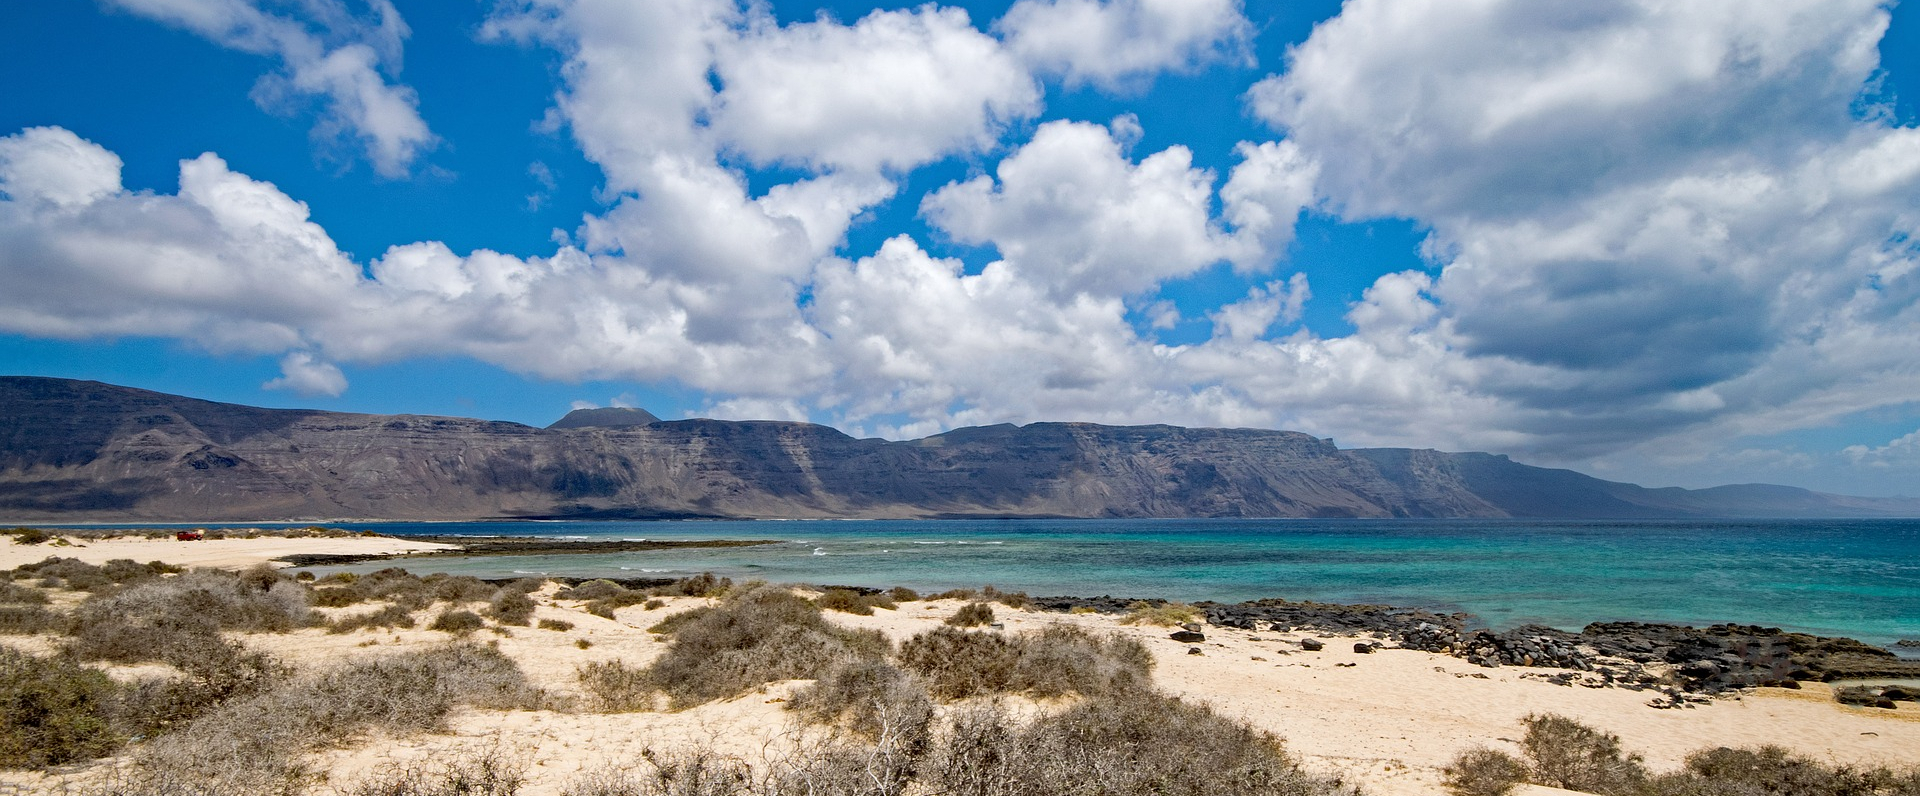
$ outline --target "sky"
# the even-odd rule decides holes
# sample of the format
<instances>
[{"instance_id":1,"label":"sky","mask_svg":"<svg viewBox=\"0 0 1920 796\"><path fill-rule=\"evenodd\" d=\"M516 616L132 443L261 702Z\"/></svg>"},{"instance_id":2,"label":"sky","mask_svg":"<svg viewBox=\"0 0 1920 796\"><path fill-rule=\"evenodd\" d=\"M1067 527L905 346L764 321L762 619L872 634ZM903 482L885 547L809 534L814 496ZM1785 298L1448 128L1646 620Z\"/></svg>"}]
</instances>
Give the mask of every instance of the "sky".
<instances>
[{"instance_id":1,"label":"sky","mask_svg":"<svg viewBox=\"0 0 1920 796\"><path fill-rule=\"evenodd\" d=\"M700 0L74 0L0 7L0 373L88 379L250 405L483 417L545 426L574 407L641 406L663 417L811 420L863 437L912 438L970 425L1062 421L1292 429L1356 446L1482 450L1652 486L1768 482L1857 495L1920 494L1920 9L1873 0L1347 0L1020 0L941 4Z\"/></svg>"}]
</instances>

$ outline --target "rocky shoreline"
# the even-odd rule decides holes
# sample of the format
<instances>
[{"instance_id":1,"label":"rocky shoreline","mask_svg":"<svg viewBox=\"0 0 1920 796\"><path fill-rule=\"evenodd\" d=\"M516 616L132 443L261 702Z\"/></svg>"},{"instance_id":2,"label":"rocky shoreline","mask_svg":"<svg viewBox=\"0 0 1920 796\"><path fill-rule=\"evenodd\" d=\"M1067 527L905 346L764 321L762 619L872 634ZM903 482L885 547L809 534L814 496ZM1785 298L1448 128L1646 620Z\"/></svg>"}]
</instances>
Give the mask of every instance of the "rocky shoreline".
<instances>
[{"instance_id":1,"label":"rocky shoreline","mask_svg":"<svg viewBox=\"0 0 1920 796\"><path fill-rule=\"evenodd\" d=\"M1870 679L1920 679L1920 662L1854 639L1825 637L1755 625L1719 624L1706 627L1632 622L1596 622L1575 633L1538 625L1526 625L1499 632L1475 628L1473 615L1378 605L1349 605L1265 599L1234 604L1195 603L1209 625L1255 632L1319 632L1333 635L1374 637L1391 646L1449 655L1483 667L1518 666L1564 670L1542 678L1560 685L1655 691L1651 707L1672 709L1751 687L1799 688L1801 682L1839 682ZM1052 611L1092 610L1102 613L1124 613L1138 603L1162 604L1162 600L1132 600L1106 596L1094 598L1049 597L1032 600L1033 606ZM1915 689L1893 686L1856 686L1837 689L1836 696L1845 703L1891 708L1894 701L1920 701Z\"/></svg>"}]
</instances>

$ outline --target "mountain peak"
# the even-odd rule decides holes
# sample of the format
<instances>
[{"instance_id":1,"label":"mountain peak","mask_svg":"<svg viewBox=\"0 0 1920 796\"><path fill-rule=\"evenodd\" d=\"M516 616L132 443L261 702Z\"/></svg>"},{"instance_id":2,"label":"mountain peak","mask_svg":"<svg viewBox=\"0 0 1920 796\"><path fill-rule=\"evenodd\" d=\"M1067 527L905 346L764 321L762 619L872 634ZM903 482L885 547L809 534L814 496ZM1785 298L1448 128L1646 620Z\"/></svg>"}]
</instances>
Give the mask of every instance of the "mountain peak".
<instances>
[{"instance_id":1,"label":"mountain peak","mask_svg":"<svg viewBox=\"0 0 1920 796\"><path fill-rule=\"evenodd\" d=\"M647 425L660 421L658 417L643 409L622 407L575 409L546 428L551 429L594 428L621 428Z\"/></svg>"}]
</instances>

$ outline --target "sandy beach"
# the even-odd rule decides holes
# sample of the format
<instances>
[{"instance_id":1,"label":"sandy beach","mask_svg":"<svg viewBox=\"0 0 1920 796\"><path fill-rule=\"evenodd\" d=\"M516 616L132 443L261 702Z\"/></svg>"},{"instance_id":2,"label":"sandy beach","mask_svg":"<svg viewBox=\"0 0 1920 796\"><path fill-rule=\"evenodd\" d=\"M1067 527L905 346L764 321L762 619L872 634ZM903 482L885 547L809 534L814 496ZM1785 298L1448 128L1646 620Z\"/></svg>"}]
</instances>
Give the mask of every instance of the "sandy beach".
<instances>
[{"instance_id":1,"label":"sandy beach","mask_svg":"<svg viewBox=\"0 0 1920 796\"><path fill-rule=\"evenodd\" d=\"M1676 768L1687 754L1705 747L1776 744L1828 762L1920 766L1920 713L1911 702L1890 710L1835 704L1828 686L1810 683L1799 690L1761 688L1680 710L1648 707L1652 693L1558 685L1542 679L1558 670L1527 667L1483 668L1446 655L1394 648L1358 654L1351 639L1322 635L1326 649L1309 653L1297 642L1309 634L1258 632L1208 627L1201 643L1174 642L1166 628L1123 625L1116 616L1041 612L995 605L994 611L1008 634L1064 623L1139 638L1154 655L1156 686L1281 736L1309 770L1338 775L1374 794L1440 794L1440 769L1461 749L1478 743L1514 752L1523 715L1554 712L1618 735L1656 771ZM749 756L805 736L782 706L799 681L789 681L738 697L678 712L619 713L459 710L447 734L367 738L316 760L331 787L343 787L377 766L446 760L454 753L503 748L525 764L528 784L520 793L545 796L600 765L636 760L641 751L704 743ZM587 613L580 602L556 599L557 584L535 593L536 617L572 623L567 631L517 627L473 638L498 644L538 686L563 694L579 694L576 666L603 660L644 666L668 646L645 629L676 612L711 602L705 598L667 597L659 608L622 607L611 620ZM54 554L100 561L119 558L241 568L291 552L410 551L410 543L388 539L261 539L196 542L120 539L64 548L5 545L0 560L8 567ZM289 633L230 636L301 669L349 658L444 643L448 634L429 630L365 630L342 634L306 628ZM826 612L836 624L881 630L897 642L938 626L964 603L943 600L910 602L866 616ZM44 776L9 772L0 782L33 788L49 786ZM33 650L36 639L0 638L0 642ZM1520 793L1554 792L1531 786ZM363 606L325 612L365 611Z\"/></svg>"},{"instance_id":2,"label":"sandy beach","mask_svg":"<svg viewBox=\"0 0 1920 796\"><path fill-rule=\"evenodd\" d=\"M334 555L393 555L454 549L454 545L375 536L288 537L267 535L256 538L234 538L181 541L130 536L96 538L74 535L58 537L61 543L51 541L33 545L20 544L9 540L0 541L0 569L9 569L55 556L76 559L96 565L118 558L143 562L158 560L179 566L239 569L262 564L285 566L277 560L292 555L311 554Z\"/></svg>"}]
</instances>

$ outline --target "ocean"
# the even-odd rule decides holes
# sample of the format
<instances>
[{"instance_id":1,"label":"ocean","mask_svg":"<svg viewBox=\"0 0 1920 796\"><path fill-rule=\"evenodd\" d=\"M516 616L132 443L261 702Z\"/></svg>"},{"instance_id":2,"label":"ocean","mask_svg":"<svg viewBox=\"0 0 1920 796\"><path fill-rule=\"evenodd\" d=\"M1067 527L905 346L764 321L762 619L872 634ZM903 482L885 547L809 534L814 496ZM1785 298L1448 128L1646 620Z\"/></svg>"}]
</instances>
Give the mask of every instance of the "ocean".
<instances>
[{"instance_id":1,"label":"ocean","mask_svg":"<svg viewBox=\"0 0 1920 796\"><path fill-rule=\"evenodd\" d=\"M1004 520L350 523L335 526L401 535L547 536L586 539L765 539L773 545L633 553L425 559L406 567L494 578L540 574L588 577L665 578L708 572L741 580L878 587L904 586L924 592L988 585L1035 595L1146 597L1231 602L1269 597L1347 603L1369 603L1468 612L1496 630L1533 622L1575 631L1592 621L1625 620L1698 624L1732 622L1854 638L1882 645L1920 637L1920 520L1561 521L1505 520ZM393 564L377 562L316 570L368 571Z\"/></svg>"}]
</instances>

